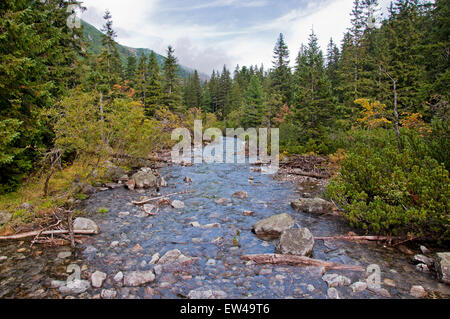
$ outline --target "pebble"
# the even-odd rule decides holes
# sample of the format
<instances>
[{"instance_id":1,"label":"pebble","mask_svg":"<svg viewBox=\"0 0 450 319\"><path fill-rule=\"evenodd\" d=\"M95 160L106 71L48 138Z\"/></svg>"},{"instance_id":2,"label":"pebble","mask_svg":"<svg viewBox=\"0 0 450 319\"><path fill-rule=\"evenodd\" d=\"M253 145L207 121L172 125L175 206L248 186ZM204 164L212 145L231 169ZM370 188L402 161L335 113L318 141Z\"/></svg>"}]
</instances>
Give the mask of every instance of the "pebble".
<instances>
[{"instance_id":1,"label":"pebble","mask_svg":"<svg viewBox=\"0 0 450 319\"><path fill-rule=\"evenodd\" d=\"M387 278L386 277L383 281L384 284L391 287L396 287L396 284L394 280Z\"/></svg>"},{"instance_id":2,"label":"pebble","mask_svg":"<svg viewBox=\"0 0 450 319\"><path fill-rule=\"evenodd\" d=\"M122 281L124 276L123 272L119 271L121 272L119 272L114 276L113 280L116 282L120 282Z\"/></svg>"},{"instance_id":3,"label":"pebble","mask_svg":"<svg viewBox=\"0 0 450 319\"><path fill-rule=\"evenodd\" d=\"M206 264L208 266L215 266L216 264L216 260L214 259L209 259Z\"/></svg>"},{"instance_id":4,"label":"pebble","mask_svg":"<svg viewBox=\"0 0 450 319\"><path fill-rule=\"evenodd\" d=\"M6 256L0 256L0 262L3 261L7 260L9 258Z\"/></svg>"},{"instance_id":5,"label":"pebble","mask_svg":"<svg viewBox=\"0 0 450 319\"><path fill-rule=\"evenodd\" d=\"M119 215L119 217L125 217L130 215L130 213L128 212L121 212L117 215Z\"/></svg>"},{"instance_id":6,"label":"pebble","mask_svg":"<svg viewBox=\"0 0 450 319\"><path fill-rule=\"evenodd\" d=\"M118 241L115 241L111 242L110 246L111 248L115 248L119 246L120 242Z\"/></svg>"}]
</instances>

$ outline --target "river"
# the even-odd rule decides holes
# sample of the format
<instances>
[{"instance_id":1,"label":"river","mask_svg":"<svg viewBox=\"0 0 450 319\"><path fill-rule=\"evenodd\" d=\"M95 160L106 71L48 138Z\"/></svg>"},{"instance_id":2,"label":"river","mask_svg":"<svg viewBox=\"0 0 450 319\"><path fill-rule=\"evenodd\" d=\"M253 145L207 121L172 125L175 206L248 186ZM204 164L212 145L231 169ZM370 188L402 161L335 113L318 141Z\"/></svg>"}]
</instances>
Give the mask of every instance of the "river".
<instances>
[{"instance_id":1,"label":"river","mask_svg":"<svg viewBox=\"0 0 450 319\"><path fill-rule=\"evenodd\" d=\"M251 171L250 164L197 164L191 167L179 166L169 166L160 170L160 174L167 180L169 187L160 189L165 194L189 190L193 192L172 197L185 203L184 209L175 209L169 206L163 207L156 216L141 217L142 209L130 203L144 195L151 197L155 190L131 191L121 188L96 193L82 203L82 207L90 218L97 222L101 229L101 234L91 237L71 252L71 257L57 258L58 253L69 250L63 247L47 248L35 246L31 249L28 241L13 241L0 243L0 256L6 256L0 260L0 298L61 298L59 291L49 287L49 280L54 279L64 280L67 276L66 269L69 264L79 265L85 278L89 278L89 274L97 270L108 274L102 288L117 290L118 298L184 298L192 290L203 287L224 292L228 298L327 298L327 286L319 269L312 267L299 267L247 264L240 259L240 255L249 254L274 253L274 242L261 240L251 232L252 225L258 221L276 214L287 213L301 226L309 228L314 236L332 236L345 234L352 229L338 217L313 216L295 211L290 207L290 202L300 197L298 187L289 182L278 181L271 176ZM347 264L367 266L375 264L381 268L381 284L393 298L411 298L409 293L412 285L421 285L436 297L450 295L448 286L440 283L430 274L417 272L411 261L412 256L403 254L396 249L369 244L317 240L313 252L313 258ZM163 254L171 249L177 249L186 256L199 257L196 262L182 269L164 271L156 276L155 281L142 287L122 287L114 282L112 278L119 271L147 270L153 267L149 262L155 253ZM349 287L337 287L340 298L384 298L380 294L365 290L354 294ZM354 272L328 271L344 275L354 282L367 278L364 274ZM91 288L78 298L98 298L101 288ZM237 191L245 191L250 196L246 199L233 198L232 194ZM190 226L193 222L203 225L217 223L220 227L206 228ZM102 206L110 210L102 214L95 212ZM228 198L228 202L221 204L214 202L221 198ZM253 216L243 216L245 210L256 212ZM192 178L192 183L185 183L184 177ZM120 242L117 246L111 248L111 242ZM129 211L129 215L119 213Z\"/></svg>"}]
</instances>

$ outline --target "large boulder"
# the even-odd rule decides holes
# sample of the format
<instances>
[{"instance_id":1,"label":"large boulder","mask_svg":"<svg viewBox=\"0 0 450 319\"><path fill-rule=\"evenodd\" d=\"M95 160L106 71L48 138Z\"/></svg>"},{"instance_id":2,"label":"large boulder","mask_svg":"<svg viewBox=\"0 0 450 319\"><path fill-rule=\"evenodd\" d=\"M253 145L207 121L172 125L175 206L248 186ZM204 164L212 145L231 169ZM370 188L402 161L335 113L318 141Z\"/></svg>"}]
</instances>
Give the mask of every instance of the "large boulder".
<instances>
[{"instance_id":1,"label":"large boulder","mask_svg":"<svg viewBox=\"0 0 450 319\"><path fill-rule=\"evenodd\" d=\"M280 239L275 248L275 252L281 254L287 254L292 255L307 256L311 255L314 247L314 239L312 233L306 228L300 228L298 229L289 229L282 232Z\"/></svg>"},{"instance_id":2,"label":"large boulder","mask_svg":"<svg viewBox=\"0 0 450 319\"><path fill-rule=\"evenodd\" d=\"M450 252L446 252L442 253L437 253L438 258L437 259L436 268L438 275L439 280L445 283L450 284Z\"/></svg>"},{"instance_id":3,"label":"large boulder","mask_svg":"<svg viewBox=\"0 0 450 319\"><path fill-rule=\"evenodd\" d=\"M291 205L295 210L309 213L314 214L323 214L332 213L333 208L333 204L329 202L319 198L301 198L291 203Z\"/></svg>"},{"instance_id":4,"label":"large boulder","mask_svg":"<svg viewBox=\"0 0 450 319\"><path fill-rule=\"evenodd\" d=\"M283 214L275 215L268 218L260 221L253 225L253 230L255 234L259 237L263 239L275 239L279 237L283 231L293 228L294 224L294 221L288 214L284 213Z\"/></svg>"},{"instance_id":5,"label":"large boulder","mask_svg":"<svg viewBox=\"0 0 450 319\"><path fill-rule=\"evenodd\" d=\"M89 219L80 217L79 217L74 220L73 225L73 230L76 231L91 231L95 234L96 234L100 233L100 229L98 225L93 221Z\"/></svg>"},{"instance_id":6,"label":"large boulder","mask_svg":"<svg viewBox=\"0 0 450 319\"><path fill-rule=\"evenodd\" d=\"M135 187L138 188L148 188L157 187L158 185L158 180L157 176L154 175L151 169L152 168L143 168L132 176L132 180L136 181L135 182Z\"/></svg>"},{"instance_id":7,"label":"large boulder","mask_svg":"<svg viewBox=\"0 0 450 319\"><path fill-rule=\"evenodd\" d=\"M7 223L12 219L12 215L9 213L4 212L0 212L0 226L5 224Z\"/></svg>"},{"instance_id":8,"label":"large boulder","mask_svg":"<svg viewBox=\"0 0 450 319\"><path fill-rule=\"evenodd\" d=\"M73 190L75 194L82 194L87 195L89 196L93 194L97 191L96 188L89 184L84 182L76 182L78 183L74 183L74 188Z\"/></svg>"}]
</instances>

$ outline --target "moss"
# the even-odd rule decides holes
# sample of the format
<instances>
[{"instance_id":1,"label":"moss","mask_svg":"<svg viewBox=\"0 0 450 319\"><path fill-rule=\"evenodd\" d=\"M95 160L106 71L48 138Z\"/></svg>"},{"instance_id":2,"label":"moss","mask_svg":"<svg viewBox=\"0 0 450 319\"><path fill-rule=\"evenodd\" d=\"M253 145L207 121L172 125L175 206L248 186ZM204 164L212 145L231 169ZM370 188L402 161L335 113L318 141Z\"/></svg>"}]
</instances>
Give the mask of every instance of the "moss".
<instances>
[{"instance_id":1,"label":"moss","mask_svg":"<svg viewBox=\"0 0 450 319\"><path fill-rule=\"evenodd\" d=\"M97 213L99 213L104 214L109 212L109 209L104 207L101 207L97 209Z\"/></svg>"}]
</instances>

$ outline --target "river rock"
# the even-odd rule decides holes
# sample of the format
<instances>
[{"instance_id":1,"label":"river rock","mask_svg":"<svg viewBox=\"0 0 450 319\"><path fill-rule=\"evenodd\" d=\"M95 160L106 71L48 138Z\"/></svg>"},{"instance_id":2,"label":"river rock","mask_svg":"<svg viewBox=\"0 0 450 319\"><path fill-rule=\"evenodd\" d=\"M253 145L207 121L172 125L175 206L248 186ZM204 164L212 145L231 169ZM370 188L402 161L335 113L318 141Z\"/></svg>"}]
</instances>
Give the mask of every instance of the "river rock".
<instances>
[{"instance_id":1,"label":"river rock","mask_svg":"<svg viewBox=\"0 0 450 319\"><path fill-rule=\"evenodd\" d=\"M348 278L344 276L336 274L327 274L322 277L322 278L327 284L329 288L333 287L348 286L351 284L351 280Z\"/></svg>"},{"instance_id":2,"label":"river rock","mask_svg":"<svg viewBox=\"0 0 450 319\"><path fill-rule=\"evenodd\" d=\"M220 205L224 204L228 202L228 199L226 198L221 198L215 201L215 203L219 205Z\"/></svg>"},{"instance_id":3,"label":"river rock","mask_svg":"<svg viewBox=\"0 0 450 319\"><path fill-rule=\"evenodd\" d=\"M191 178L189 177L185 177L184 180L184 182L188 183L192 183L193 182Z\"/></svg>"},{"instance_id":4,"label":"river rock","mask_svg":"<svg viewBox=\"0 0 450 319\"><path fill-rule=\"evenodd\" d=\"M249 198L248 197L248 193L244 191L238 191L236 192L232 195L232 196L236 198L243 199Z\"/></svg>"},{"instance_id":5,"label":"river rock","mask_svg":"<svg viewBox=\"0 0 450 319\"><path fill-rule=\"evenodd\" d=\"M426 247L427 246L422 245L421 244L420 249L423 254L428 254L432 252Z\"/></svg>"},{"instance_id":6,"label":"river rock","mask_svg":"<svg viewBox=\"0 0 450 319\"><path fill-rule=\"evenodd\" d=\"M253 230L256 235L261 238L266 239L274 239L279 237L283 231L293 228L294 224L294 221L288 214L284 213L277 215L271 216L270 218L264 219L258 222L253 226Z\"/></svg>"},{"instance_id":7,"label":"river rock","mask_svg":"<svg viewBox=\"0 0 450 319\"><path fill-rule=\"evenodd\" d=\"M132 176L132 180L136 181L135 182L135 187L138 188L149 188L156 187L158 184L158 179L153 173L151 169L152 168L143 168Z\"/></svg>"},{"instance_id":8,"label":"river rock","mask_svg":"<svg viewBox=\"0 0 450 319\"><path fill-rule=\"evenodd\" d=\"M244 212L243 210L243 215L246 216L254 216L255 212L249 210L245 210Z\"/></svg>"},{"instance_id":9,"label":"river rock","mask_svg":"<svg viewBox=\"0 0 450 319\"><path fill-rule=\"evenodd\" d=\"M69 257L73 254L69 251L63 251L59 253L58 252L57 258L62 259L64 259Z\"/></svg>"},{"instance_id":10,"label":"river rock","mask_svg":"<svg viewBox=\"0 0 450 319\"><path fill-rule=\"evenodd\" d=\"M74 188L73 192L77 194L81 193L82 194L90 196L96 192L96 188L91 185L87 183L81 182L79 182L74 184Z\"/></svg>"},{"instance_id":11,"label":"river rock","mask_svg":"<svg viewBox=\"0 0 450 319\"><path fill-rule=\"evenodd\" d=\"M100 233L100 228L93 220L86 218L79 217L74 220L73 225L73 230L78 231L78 230L83 231L91 231L95 233L93 234L97 234Z\"/></svg>"},{"instance_id":12,"label":"river rock","mask_svg":"<svg viewBox=\"0 0 450 319\"><path fill-rule=\"evenodd\" d=\"M117 297L117 292L113 289L103 289L101 292L101 298L104 299L113 299Z\"/></svg>"},{"instance_id":13,"label":"river rock","mask_svg":"<svg viewBox=\"0 0 450 319\"><path fill-rule=\"evenodd\" d=\"M106 169L103 178L110 181L114 181L115 182L120 180L126 173L124 169L122 167L114 165L114 164L108 161L104 165Z\"/></svg>"},{"instance_id":14,"label":"river rock","mask_svg":"<svg viewBox=\"0 0 450 319\"><path fill-rule=\"evenodd\" d=\"M333 288L329 288L327 291L327 297L330 299L340 299L340 296L337 290L338 289Z\"/></svg>"},{"instance_id":15,"label":"river rock","mask_svg":"<svg viewBox=\"0 0 450 319\"><path fill-rule=\"evenodd\" d=\"M164 178L165 177L161 177L160 180L159 184L161 188L162 187L168 187L168 183L167 182Z\"/></svg>"},{"instance_id":16,"label":"river rock","mask_svg":"<svg viewBox=\"0 0 450 319\"><path fill-rule=\"evenodd\" d=\"M152 282L155 280L155 274L153 273L153 269L148 271L137 271L129 272L124 274L124 285L128 287L137 287L147 283Z\"/></svg>"},{"instance_id":17,"label":"river rock","mask_svg":"<svg viewBox=\"0 0 450 319\"><path fill-rule=\"evenodd\" d=\"M134 190L136 186L136 183L134 179L129 179L131 180L128 180L125 184L126 187L130 190Z\"/></svg>"},{"instance_id":18,"label":"river rock","mask_svg":"<svg viewBox=\"0 0 450 319\"><path fill-rule=\"evenodd\" d=\"M301 198L291 203L291 205L295 210L309 213L314 214L324 214L331 213L333 209L333 204L329 202L319 198Z\"/></svg>"},{"instance_id":19,"label":"river rock","mask_svg":"<svg viewBox=\"0 0 450 319\"><path fill-rule=\"evenodd\" d=\"M430 267L431 266L434 264L434 260L431 258L427 257L423 255L415 255L413 259L416 264L418 263L422 263Z\"/></svg>"},{"instance_id":20,"label":"river rock","mask_svg":"<svg viewBox=\"0 0 450 319\"><path fill-rule=\"evenodd\" d=\"M177 200L173 200L171 204L172 207L176 209L182 209L186 206L185 205L182 201Z\"/></svg>"},{"instance_id":21,"label":"river rock","mask_svg":"<svg viewBox=\"0 0 450 319\"><path fill-rule=\"evenodd\" d=\"M358 282L353 283L350 287L354 293L360 292L366 290L367 288L367 283L358 281Z\"/></svg>"},{"instance_id":22,"label":"river rock","mask_svg":"<svg viewBox=\"0 0 450 319\"><path fill-rule=\"evenodd\" d=\"M190 225L191 226L195 228L198 228L202 226L196 221L193 222L191 222Z\"/></svg>"},{"instance_id":23,"label":"river rock","mask_svg":"<svg viewBox=\"0 0 450 319\"><path fill-rule=\"evenodd\" d=\"M306 228L301 228L297 229L289 229L282 232L280 239L276 246L275 251L276 253L293 255L306 256L310 255L312 253L314 245L314 240L313 236L310 231Z\"/></svg>"},{"instance_id":24,"label":"river rock","mask_svg":"<svg viewBox=\"0 0 450 319\"><path fill-rule=\"evenodd\" d=\"M105 273L99 271L95 271L91 276L91 280L92 286L96 288L100 288L103 284L103 283L107 276Z\"/></svg>"},{"instance_id":25,"label":"river rock","mask_svg":"<svg viewBox=\"0 0 450 319\"><path fill-rule=\"evenodd\" d=\"M9 222L12 218L12 214L4 212L0 212L0 225L3 225Z\"/></svg>"},{"instance_id":26,"label":"river rock","mask_svg":"<svg viewBox=\"0 0 450 319\"><path fill-rule=\"evenodd\" d=\"M188 294L188 298L191 299L225 299L227 296L226 292L217 289L205 287L201 287L194 290L191 290Z\"/></svg>"},{"instance_id":27,"label":"river rock","mask_svg":"<svg viewBox=\"0 0 450 319\"><path fill-rule=\"evenodd\" d=\"M124 277L124 276L123 272L119 271L114 277L113 280L118 283L122 281Z\"/></svg>"},{"instance_id":28,"label":"river rock","mask_svg":"<svg viewBox=\"0 0 450 319\"><path fill-rule=\"evenodd\" d=\"M153 215L156 214L152 211L157 207L155 205L151 204L144 204L143 208L144 212L148 215Z\"/></svg>"},{"instance_id":29,"label":"river rock","mask_svg":"<svg viewBox=\"0 0 450 319\"><path fill-rule=\"evenodd\" d=\"M422 286L418 285L414 286L413 285L410 291L410 295L416 298L423 298L427 296L427 292L426 291Z\"/></svg>"},{"instance_id":30,"label":"river rock","mask_svg":"<svg viewBox=\"0 0 450 319\"><path fill-rule=\"evenodd\" d=\"M153 255L149 263L150 265L155 264L157 263L160 258L160 254L158 253L157 253Z\"/></svg>"},{"instance_id":31,"label":"river rock","mask_svg":"<svg viewBox=\"0 0 450 319\"><path fill-rule=\"evenodd\" d=\"M75 280L68 282L66 285L59 287L59 291L64 294L80 294L88 290L91 286L89 281L85 280L83 280L75 279Z\"/></svg>"},{"instance_id":32,"label":"river rock","mask_svg":"<svg viewBox=\"0 0 450 319\"><path fill-rule=\"evenodd\" d=\"M437 257L436 268L438 275L439 280L445 283L450 284L450 252L445 252L443 253L437 253Z\"/></svg>"}]
</instances>

